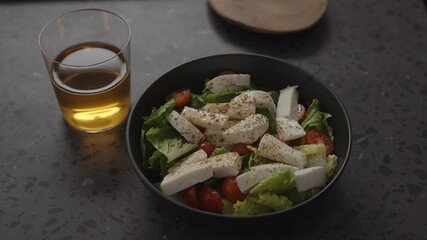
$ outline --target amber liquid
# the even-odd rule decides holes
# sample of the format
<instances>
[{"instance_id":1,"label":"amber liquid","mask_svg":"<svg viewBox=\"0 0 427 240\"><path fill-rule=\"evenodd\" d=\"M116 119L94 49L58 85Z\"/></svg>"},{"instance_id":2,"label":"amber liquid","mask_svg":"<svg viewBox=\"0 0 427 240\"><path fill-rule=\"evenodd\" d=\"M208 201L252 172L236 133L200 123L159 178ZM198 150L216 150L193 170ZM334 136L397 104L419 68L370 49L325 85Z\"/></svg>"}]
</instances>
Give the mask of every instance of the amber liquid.
<instances>
[{"instance_id":1,"label":"amber liquid","mask_svg":"<svg viewBox=\"0 0 427 240\"><path fill-rule=\"evenodd\" d=\"M117 54L121 51L113 46L101 43L86 43L66 49L54 59L59 63L53 63L52 70L53 86L65 121L73 127L88 132L99 132L111 129L123 122L129 113L130 105L130 69L128 63L123 54ZM87 66L85 67L75 67L77 66Z\"/></svg>"}]
</instances>

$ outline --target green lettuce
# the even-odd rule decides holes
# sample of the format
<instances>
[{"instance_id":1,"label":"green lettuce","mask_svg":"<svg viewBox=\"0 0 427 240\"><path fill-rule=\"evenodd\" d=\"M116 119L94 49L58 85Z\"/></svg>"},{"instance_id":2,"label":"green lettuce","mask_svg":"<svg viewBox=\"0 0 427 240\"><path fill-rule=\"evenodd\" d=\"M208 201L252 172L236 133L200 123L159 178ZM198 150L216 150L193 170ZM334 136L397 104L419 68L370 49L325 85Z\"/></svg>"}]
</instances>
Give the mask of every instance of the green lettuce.
<instances>
[{"instance_id":1,"label":"green lettuce","mask_svg":"<svg viewBox=\"0 0 427 240\"><path fill-rule=\"evenodd\" d=\"M250 171L249 165L249 161L251 153L247 153L249 154L246 154L242 156L241 157L242 161L242 165L240 170L238 174L239 175L245 172Z\"/></svg>"},{"instance_id":2,"label":"green lettuce","mask_svg":"<svg viewBox=\"0 0 427 240\"><path fill-rule=\"evenodd\" d=\"M305 145L302 145L293 147L293 149L297 150L305 154L307 158L307 167L324 166L326 165L326 148L324 144L309 144Z\"/></svg>"},{"instance_id":3,"label":"green lettuce","mask_svg":"<svg viewBox=\"0 0 427 240\"><path fill-rule=\"evenodd\" d=\"M233 207L233 203L232 203L226 199L222 198L223 207L222 214L227 215L233 215L234 211Z\"/></svg>"},{"instance_id":4,"label":"green lettuce","mask_svg":"<svg viewBox=\"0 0 427 240\"><path fill-rule=\"evenodd\" d=\"M332 128L328 125L327 119L331 117L332 115L328 113L321 112L319 109L319 100L315 98L312 102L308 109L305 117L303 123L302 121L301 125L306 132L307 132L314 129L318 130L324 133L329 136L330 139L333 140L333 132Z\"/></svg>"},{"instance_id":5,"label":"green lettuce","mask_svg":"<svg viewBox=\"0 0 427 240\"><path fill-rule=\"evenodd\" d=\"M166 127L158 128L151 128L146 134L147 139L156 149L167 157L167 161L170 162L174 160L197 147L197 144L188 142L171 126Z\"/></svg>"},{"instance_id":6,"label":"green lettuce","mask_svg":"<svg viewBox=\"0 0 427 240\"><path fill-rule=\"evenodd\" d=\"M269 127L272 134L273 134L277 133L276 118L276 113L273 109L267 108L256 108L256 113L262 114L263 115L267 117L269 123Z\"/></svg>"},{"instance_id":7,"label":"green lettuce","mask_svg":"<svg viewBox=\"0 0 427 240\"><path fill-rule=\"evenodd\" d=\"M214 93L208 94L204 97L204 100L208 103L226 103L230 102L233 98L241 94L239 93L241 92L222 92L218 93Z\"/></svg>"},{"instance_id":8,"label":"green lettuce","mask_svg":"<svg viewBox=\"0 0 427 240\"><path fill-rule=\"evenodd\" d=\"M282 195L287 197L290 201L292 201L294 205L296 205L305 201L306 197L306 192L299 192L296 187L293 188L283 193Z\"/></svg>"},{"instance_id":9,"label":"green lettuce","mask_svg":"<svg viewBox=\"0 0 427 240\"><path fill-rule=\"evenodd\" d=\"M223 180L222 178L212 177L203 182L203 186L206 187L210 187L215 190L219 188L217 187L220 187Z\"/></svg>"},{"instance_id":10,"label":"green lettuce","mask_svg":"<svg viewBox=\"0 0 427 240\"><path fill-rule=\"evenodd\" d=\"M192 93L191 96L190 101L188 105L188 107L195 108L195 109L199 109L206 105L206 101L201 96Z\"/></svg>"},{"instance_id":11,"label":"green lettuce","mask_svg":"<svg viewBox=\"0 0 427 240\"><path fill-rule=\"evenodd\" d=\"M171 100L167 102L163 105L157 109L153 108L151 113L148 117L143 117L144 121L143 126L143 130L148 131L152 128L155 127L159 128L168 126L170 125L168 121L167 122L167 118L172 111L173 111L175 104L175 100L171 99Z\"/></svg>"},{"instance_id":12,"label":"green lettuce","mask_svg":"<svg viewBox=\"0 0 427 240\"><path fill-rule=\"evenodd\" d=\"M326 161L328 167L329 167L326 173L327 178L331 177L333 174L335 170L335 168L337 164L337 156L333 154L331 154L327 156Z\"/></svg>"},{"instance_id":13,"label":"green lettuce","mask_svg":"<svg viewBox=\"0 0 427 240\"><path fill-rule=\"evenodd\" d=\"M256 195L257 196L249 196L243 201L237 201L233 206L234 211L234 215L242 216L255 215L286 209L292 207L293 203L285 196L272 193L268 192L264 192Z\"/></svg>"},{"instance_id":14,"label":"green lettuce","mask_svg":"<svg viewBox=\"0 0 427 240\"><path fill-rule=\"evenodd\" d=\"M160 151L157 150L153 152L153 153L148 159L149 168L155 171L158 171L161 177L163 177L167 175L168 174L168 170L172 165L173 164L169 164L168 161L167 157L160 152Z\"/></svg>"},{"instance_id":15,"label":"green lettuce","mask_svg":"<svg viewBox=\"0 0 427 240\"><path fill-rule=\"evenodd\" d=\"M147 167L148 169L148 162L143 160L148 159L147 146L147 142L145 138L145 130L143 129L141 129L140 144L140 149L143 159L142 163L142 167L146 169Z\"/></svg>"},{"instance_id":16,"label":"green lettuce","mask_svg":"<svg viewBox=\"0 0 427 240\"><path fill-rule=\"evenodd\" d=\"M275 104L277 106L280 93L278 91L274 91L275 90L271 91L267 91L268 94L272 97L273 101Z\"/></svg>"},{"instance_id":17,"label":"green lettuce","mask_svg":"<svg viewBox=\"0 0 427 240\"><path fill-rule=\"evenodd\" d=\"M210 156L211 157L217 156L222 154L229 153L230 151L223 147L219 148L215 148L215 149Z\"/></svg>"},{"instance_id":18,"label":"green lettuce","mask_svg":"<svg viewBox=\"0 0 427 240\"><path fill-rule=\"evenodd\" d=\"M147 138L146 134L153 128L162 128L170 126L169 122L167 120L168 115L173 111L176 102L172 99L157 109L153 108L151 113L149 116L143 117L144 120L140 138L140 148L142 156L142 167L146 169L151 169L160 172L164 171L166 167L164 160L165 156L161 157L159 153L153 154L157 150L153 145Z\"/></svg>"},{"instance_id":19,"label":"green lettuce","mask_svg":"<svg viewBox=\"0 0 427 240\"><path fill-rule=\"evenodd\" d=\"M287 193L292 189L296 189L295 176L288 170L279 173L272 176L267 177L262 180L250 190L248 195L246 199L242 202L238 202L233 206L235 215L253 215L265 213L279 210L286 209L293 206L293 202L283 193Z\"/></svg>"},{"instance_id":20,"label":"green lettuce","mask_svg":"<svg viewBox=\"0 0 427 240\"><path fill-rule=\"evenodd\" d=\"M295 177L288 169L286 170L281 172L277 174L270 176L267 177L263 179L250 190L249 195L260 194L260 193L269 192L277 194L281 194L295 187L296 185L295 181Z\"/></svg>"},{"instance_id":21,"label":"green lettuce","mask_svg":"<svg viewBox=\"0 0 427 240\"><path fill-rule=\"evenodd\" d=\"M251 154L250 155L248 164L249 168L254 167L252 166L262 165L260 164L274 163L275 161L269 159L258 155L257 150L257 148L250 146L248 146L248 149L251 150Z\"/></svg>"},{"instance_id":22,"label":"green lettuce","mask_svg":"<svg viewBox=\"0 0 427 240\"><path fill-rule=\"evenodd\" d=\"M255 215L260 214L267 213L272 211L272 208L266 206L257 202L257 199L246 198L244 201L237 201L233 206L234 211L234 215L241 216Z\"/></svg>"},{"instance_id":23,"label":"green lettuce","mask_svg":"<svg viewBox=\"0 0 427 240\"><path fill-rule=\"evenodd\" d=\"M277 195L273 193L266 192L258 195L257 203L261 204L272 209L276 211L286 209L292 207L293 205L292 201L291 201L285 196Z\"/></svg>"},{"instance_id":24,"label":"green lettuce","mask_svg":"<svg viewBox=\"0 0 427 240\"><path fill-rule=\"evenodd\" d=\"M207 85L207 84L210 80L211 79L208 78L204 79L204 86L205 86L203 90L202 91L203 94L208 94L212 93L211 90Z\"/></svg>"}]
</instances>

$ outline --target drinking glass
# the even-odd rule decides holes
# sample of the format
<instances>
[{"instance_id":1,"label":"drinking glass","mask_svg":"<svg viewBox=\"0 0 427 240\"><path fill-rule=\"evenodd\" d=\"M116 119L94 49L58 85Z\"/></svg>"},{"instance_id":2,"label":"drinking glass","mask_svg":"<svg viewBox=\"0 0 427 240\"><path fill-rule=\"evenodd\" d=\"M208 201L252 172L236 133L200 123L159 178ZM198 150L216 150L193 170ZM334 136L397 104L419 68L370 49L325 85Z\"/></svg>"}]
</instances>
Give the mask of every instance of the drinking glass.
<instances>
[{"instance_id":1,"label":"drinking glass","mask_svg":"<svg viewBox=\"0 0 427 240\"><path fill-rule=\"evenodd\" d=\"M84 9L66 13L53 19L46 24L39 35L39 44L63 118L72 127L85 132L93 133L106 131L120 125L127 117L130 107L130 43L131 33L129 25L123 18L116 14L108 11L97 9Z\"/></svg>"}]
</instances>

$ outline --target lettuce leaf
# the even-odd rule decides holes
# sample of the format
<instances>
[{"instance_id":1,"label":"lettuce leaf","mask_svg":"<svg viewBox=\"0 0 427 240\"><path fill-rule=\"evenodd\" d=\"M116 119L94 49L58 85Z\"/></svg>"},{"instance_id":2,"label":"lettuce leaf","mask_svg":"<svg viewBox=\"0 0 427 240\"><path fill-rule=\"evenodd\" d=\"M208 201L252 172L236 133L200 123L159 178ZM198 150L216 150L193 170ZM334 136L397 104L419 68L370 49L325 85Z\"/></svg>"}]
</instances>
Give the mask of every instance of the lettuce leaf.
<instances>
[{"instance_id":1,"label":"lettuce leaf","mask_svg":"<svg viewBox=\"0 0 427 240\"><path fill-rule=\"evenodd\" d=\"M315 129L320 131L324 133L330 137L332 141L333 139L333 132L332 128L328 125L327 119L331 117L332 115L328 113L321 112L319 109L319 100L315 98L312 102L308 109L304 120L301 124L301 125L306 132L308 132L311 130Z\"/></svg>"},{"instance_id":2,"label":"lettuce leaf","mask_svg":"<svg viewBox=\"0 0 427 240\"><path fill-rule=\"evenodd\" d=\"M309 144L305 145L302 145L293 147L293 149L297 150L305 154L307 158L307 167L324 166L326 165L326 148L324 144Z\"/></svg>"},{"instance_id":3,"label":"lettuce leaf","mask_svg":"<svg viewBox=\"0 0 427 240\"><path fill-rule=\"evenodd\" d=\"M290 192L290 194L295 200L300 200L298 193L299 192L293 193L289 190L296 189L295 177L288 169L275 175L263 179L251 189L246 199L242 202L238 202L233 206L235 215L253 215L265 213L289 208L293 206L293 202L284 193Z\"/></svg>"},{"instance_id":4,"label":"lettuce leaf","mask_svg":"<svg viewBox=\"0 0 427 240\"><path fill-rule=\"evenodd\" d=\"M260 214L267 213L272 211L272 208L266 206L257 202L257 199L253 199L248 197L243 202L239 201L236 202L233 206L234 211L234 215L241 216L255 215Z\"/></svg>"},{"instance_id":5,"label":"lettuce leaf","mask_svg":"<svg viewBox=\"0 0 427 240\"><path fill-rule=\"evenodd\" d=\"M326 161L328 167L329 167L326 173L327 178L328 178L332 176L335 170L336 164L337 166L337 161L338 157L336 155L332 154L331 154L327 156Z\"/></svg>"},{"instance_id":6,"label":"lettuce leaf","mask_svg":"<svg viewBox=\"0 0 427 240\"><path fill-rule=\"evenodd\" d=\"M241 157L242 161L242 165L240 170L238 174L239 175L248 171L250 171L249 165L249 161L251 153L247 153L249 154L246 154L242 156Z\"/></svg>"},{"instance_id":7,"label":"lettuce leaf","mask_svg":"<svg viewBox=\"0 0 427 240\"><path fill-rule=\"evenodd\" d=\"M158 108L159 109L153 108L151 113L148 117L143 117L144 121L143 126L143 130L148 131L152 128L154 127L158 128L165 127L170 125L168 121L167 120L168 115L173 111L175 104L175 100L171 99L171 100L167 102L163 105Z\"/></svg>"},{"instance_id":8,"label":"lettuce leaf","mask_svg":"<svg viewBox=\"0 0 427 240\"><path fill-rule=\"evenodd\" d=\"M147 139L156 149L167 157L167 162L170 162L174 160L197 147L197 144L188 142L171 126L159 128L151 128L146 134Z\"/></svg>"},{"instance_id":9,"label":"lettuce leaf","mask_svg":"<svg viewBox=\"0 0 427 240\"><path fill-rule=\"evenodd\" d=\"M211 79L207 78L205 79L204 80L204 86L205 86L203 90L202 91L203 94L208 94L212 93L210 88L207 86L207 82L211 81L209 80Z\"/></svg>"},{"instance_id":10,"label":"lettuce leaf","mask_svg":"<svg viewBox=\"0 0 427 240\"><path fill-rule=\"evenodd\" d=\"M219 148L215 148L215 149L210 156L211 157L217 156L222 154L229 153L230 151L223 147Z\"/></svg>"},{"instance_id":11,"label":"lettuce leaf","mask_svg":"<svg viewBox=\"0 0 427 240\"><path fill-rule=\"evenodd\" d=\"M168 169L171 165L172 164L168 164L168 160L166 156L161 153L161 152L157 150L153 152L153 153L148 159L149 168L155 171L159 172L160 176L163 177L167 175L168 173Z\"/></svg>"},{"instance_id":12,"label":"lettuce leaf","mask_svg":"<svg viewBox=\"0 0 427 240\"><path fill-rule=\"evenodd\" d=\"M203 182L203 186L206 187L210 187L215 190L219 187L221 186L223 180L222 178L212 177Z\"/></svg>"},{"instance_id":13,"label":"lettuce leaf","mask_svg":"<svg viewBox=\"0 0 427 240\"><path fill-rule=\"evenodd\" d=\"M277 91L271 90L273 91L267 91L268 94L272 97L273 101L275 104L277 106L280 93Z\"/></svg>"},{"instance_id":14,"label":"lettuce leaf","mask_svg":"<svg viewBox=\"0 0 427 240\"><path fill-rule=\"evenodd\" d=\"M269 192L265 192L255 195L257 196L248 196L243 202L237 201L233 206L234 211L234 215L242 216L255 215L266 213L273 211L276 211L289 208L293 206L293 203L286 196L278 195Z\"/></svg>"},{"instance_id":15,"label":"lettuce leaf","mask_svg":"<svg viewBox=\"0 0 427 240\"><path fill-rule=\"evenodd\" d=\"M222 214L227 215L233 215L234 211L233 206L233 202L232 204L229 200L222 198L223 207Z\"/></svg>"},{"instance_id":16,"label":"lettuce leaf","mask_svg":"<svg viewBox=\"0 0 427 240\"><path fill-rule=\"evenodd\" d=\"M263 115L267 117L269 123L269 127L272 134L273 134L277 133L276 118L276 113L273 109L267 108L256 108L256 113L262 114Z\"/></svg>"},{"instance_id":17,"label":"lettuce leaf","mask_svg":"<svg viewBox=\"0 0 427 240\"><path fill-rule=\"evenodd\" d=\"M188 105L188 107L193 107L191 108L199 109L206 105L206 101L200 96L192 93L191 96L190 101Z\"/></svg>"},{"instance_id":18,"label":"lettuce leaf","mask_svg":"<svg viewBox=\"0 0 427 240\"><path fill-rule=\"evenodd\" d=\"M305 201L306 197L306 192L299 192L296 187L293 188L287 191L280 195L286 196L289 200L293 202L294 205L296 205Z\"/></svg>"},{"instance_id":19,"label":"lettuce leaf","mask_svg":"<svg viewBox=\"0 0 427 240\"><path fill-rule=\"evenodd\" d=\"M251 150L251 154L250 155L248 164L249 168L250 168L254 166L261 165L261 164L274 163L275 161L269 159L258 155L257 152L257 148L251 146L247 146L249 147L247 148Z\"/></svg>"},{"instance_id":20,"label":"lettuce leaf","mask_svg":"<svg viewBox=\"0 0 427 240\"><path fill-rule=\"evenodd\" d=\"M149 168L149 164L146 160L150 154L152 154L153 151L149 151L148 148L151 145L152 148L152 145L146 140L145 135L145 130L143 129L141 129L140 145L140 149L142 156L142 167L145 169Z\"/></svg>"},{"instance_id":21,"label":"lettuce leaf","mask_svg":"<svg viewBox=\"0 0 427 240\"><path fill-rule=\"evenodd\" d=\"M267 207L271 208L276 211L286 209L292 207L293 205L292 201L291 201L285 196L277 195L273 193L266 192L258 195L257 203L261 204Z\"/></svg>"},{"instance_id":22,"label":"lettuce leaf","mask_svg":"<svg viewBox=\"0 0 427 240\"><path fill-rule=\"evenodd\" d=\"M250 190L249 195L260 194L260 193L269 192L277 194L280 194L285 192L295 187L296 185L295 181L295 177L288 169L284 171L274 175L267 177L263 179L258 183Z\"/></svg>"},{"instance_id":23,"label":"lettuce leaf","mask_svg":"<svg viewBox=\"0 0 427 240\"><path fill-rule=\"evenodd\" d=\"M207 94L204 98L204 100L208 103L226 103L230 102L233 98L241 94L239 93L241 92L223 92L219 93L215 93Z\"/></svg>"}]
</instances>

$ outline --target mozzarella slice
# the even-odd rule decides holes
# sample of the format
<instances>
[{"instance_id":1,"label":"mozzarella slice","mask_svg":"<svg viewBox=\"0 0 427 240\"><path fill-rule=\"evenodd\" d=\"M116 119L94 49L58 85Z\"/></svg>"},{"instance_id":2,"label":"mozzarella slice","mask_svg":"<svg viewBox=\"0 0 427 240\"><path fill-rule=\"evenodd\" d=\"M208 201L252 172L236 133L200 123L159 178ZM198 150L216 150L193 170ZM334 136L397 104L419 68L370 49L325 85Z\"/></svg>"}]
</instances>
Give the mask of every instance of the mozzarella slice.
<instances>
[{"instance_id":1,"label":"mozzarella slice","mask_svg":"<svg viewBox=\"0 0 427 240\"><path fill-rule=\"evenodd\" d=\"M227 153L219 155L214 157L208 158L208 161L212 164L213 168L213 175L218 178L221 178L231 176L236 176L239 172L242 165L242 160L240 156L237 152L229 152L231 153Z\"/></svg>"},{"instance_id":2,"label":"mozzarella slice","mask_svg":"<svg viewBox=\"0 0 427 240\"><path fill-rule=\"evenodd\" d=\"M171 195L183 190L197 183L205 181L213 176L213 169L212 164L207 161L202 161L198 162L194 162L186 165L180 168L176 171L172 172L165 176L160 186L163 192L167 195Z\"/></svg>"},{"instance_id":3,"label":"mozzarella slice","mask_svg":"<svg viewBox=\"0 0 427 240\"><path fill-rule=\"evenodd\" d=\"M173 110L167 119L170 124L188 141L192 143L198 143L203 140L204 140L204 137L202 133L191 123L177 112Z\"/></svg>"},{"instance_id":4,"label":"mozzarella slice","mask_svg":"<svg viewBox=\"0 0 427 240\"><path fill-rule=\"evenodd\" d=\"M184 166L194 162L197 162L206 160L208 158L207 154L204 150L200 149L191 154L185 158L181 160L172 167L168 169L168 171L169 173L177 171Z\"/></svg>"},{"instance_id":5,"label":"mozzarella slice","mask_svg":"<svg viewBox=\"0 0 427 240\"><path fill-rule=\"evenodd\" d=\"M298 170L298 168L282 163L272 163L268 164L265 164L256 166L251 168L251 170L240 175L236 178L237 183L241 192L245 192L254 186L260 181L266 177L274 175L287 169L289 169L292 173Z\"/></svg>"},{"instance_id":6,"label":"mozzarella slice","mask_svg":"<svg viewBox=\"0 0 427 240\"><path fill-rule=\"evenodd\" d=\"M246 89L251 86L250 85L250 75L246 74L227 74L229 75L224 75L218 76L212 79L206 83L206 86L210 88L210 89L213 93L217 93L226 91L230 92L235 91L240 91Z\"/></svg>"},{"instance_id":7,"label":"mozzarella slice","mask_svg":"<svg viewBox=\"0 0 427 240\"><path fill-rule=\"evenodd\" d=\"M280 140L284 141L296 139L301 137L305 135L306 133L299 123L298 122L298 121L286 118L282 118L276 117L277 132Z\"/></svg>"},{"instance_id":8,"label":"mozzarella slice","mask_svg":"<svg viewBox=\"0 0 427 240\"><path fill-rule=\"evenodd\" d=\"M295 177L297 190L300 192L302 192L315 187L319 187L325 185L326 181L326 176L325 172L324 167L318 166L316 167L312 167L299 170L294 173Z\"/></svg>"},{"instance_id":9,"label":"mozzarella slice","mask_svg":"<svg viewBox=\"0 0 427 240\"><path fill-rule=\"evenodd\" d=\"M283 142L268 133L264 135L259 144L258 151L259 155L276 161L281 162L295 166L301 169L305 166L307 161L306 157L303 153L292 148Z\"/></svg>"},{"instance_id":10,"label":"mozzarella slice","mask_svg":"<svg viewBox=\"0 0 427 240\"><path fill-rule=\"evenodd\" d=\"M230 109L230 104L228 103L207 103L201 110L211 113L228 114L228 110Z\"/></svg>"},{"instance_id":11,"label":"mozzarella slice","mask_svg":"<svg viewBox=\"0 0 427 240\"><path fill-rule=\"evenodd\" d=\"M266 132L269 125L267 117L260 114L254 114L241 121L232 127L226 130L222 135L226 143L230 144L239 143L245 143L250 144L256 141Z\"/></svg>"},{"instance_id":12,"label":"mozzarella slice","mask_svg":"<svg viewBox=\"0 0 427 240\"><path fill-rule=\"evenodd\" d=\"M249 91L241 94L247 94L250 98L257 108L267 108L276 109L276 105L275 105L273 100L271 96L267 92L258 90L254 90L256 91Z\"/></svg>"},{"instance_id":13,"label":"mozzarella slice","mask_svg":"<svg viewBox=\"0 0 427 240\"><path fill-rule=\"evenodd\" d=\"M229 144L226 143L224 138L222 134L228 129L233 126L239 122L238 120L228 120L221 129L217 129L209 128L204 131L203 135L204 135L206 140L210 142L216 147L229 147Z\"/></svg>"},{"instance_id":14,"label":"mozzarella slice","mask_svg":"<svg viewBox=\"0 0 427 240\"><path fill-rule=\"evenodd\" d=\"M195 125L200 127L207 128L218 128L220 129L227 122L229 118L227 115L221 114L210 113L205 111L203 111L188 107L184 107L184 108L181 115L189 121Z\"/></svg>"},{"instance_id":15,"label":"mozzarella slice","mask_svg":"<svg viewBox=\"0 0 427 240\"><path fill-rule=\"evenodd\" d=\"M277 117L282 117L291 119L296 120L298 120L298 94L297 87L299 86L290 86L286 88L281 90L280 93L277 108Z\"/></svg>"},{"instance_id":16,"label":"mozzarella slice","mask_svg":"<svg viewBox=\"0 0 427 240\"><path fill-rule=\"evenodd\" d=\"M249 94L243 93L233 98L230 102L230 108L228 111L228 113L232 119L244 119L250 116L251 115L255 114L256 108L255 104L252 97Z\"/></svg>"},{"instance_id":17,"label":"mozzarella slice","mask_svg":"<svg viewBox=\"0 0 427 240\"><path fill-rule=\"evenodd\" d=\"M209 103L204 106L201 110L212 113L224 114L229 116L229 119L243 119L251 115L255 114L255 112L256 108L254 103L249 102L245 102L237 103L237 101L233 99L232 102L228 103Z\"/></svg>"}]
</instances>

